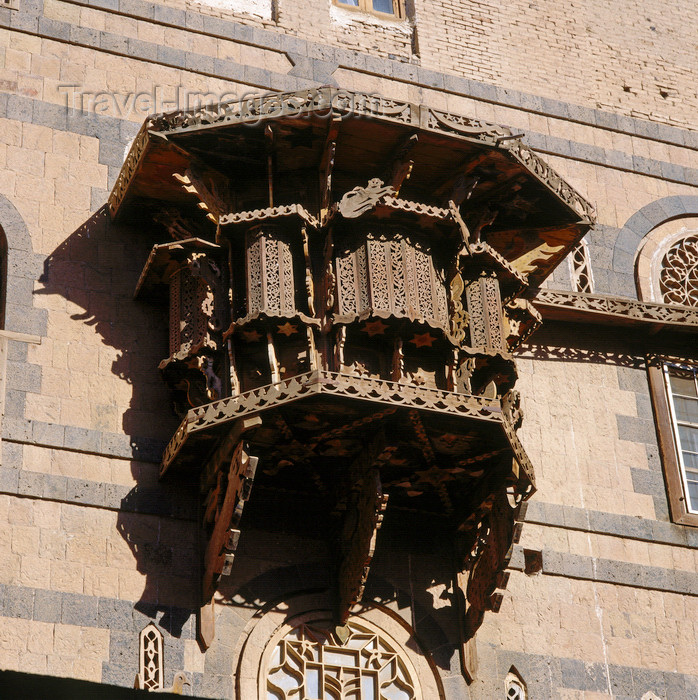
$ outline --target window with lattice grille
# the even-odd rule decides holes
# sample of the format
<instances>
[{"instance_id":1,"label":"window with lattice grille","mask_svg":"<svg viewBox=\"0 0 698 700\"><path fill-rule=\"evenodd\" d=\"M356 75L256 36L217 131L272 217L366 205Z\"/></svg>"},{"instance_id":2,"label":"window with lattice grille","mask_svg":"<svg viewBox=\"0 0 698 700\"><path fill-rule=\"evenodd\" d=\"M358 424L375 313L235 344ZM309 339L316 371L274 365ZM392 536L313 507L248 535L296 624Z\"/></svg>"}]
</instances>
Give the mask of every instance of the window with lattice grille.
<instances>
[{"instance_id":1,"label":"window with lattice grille","mask_svg":"<svg viewBox=\"0 0 698 700\"><path fill-rule=\"evenodd\" d=\"M574 291L586 293L593 293L593 280L590 260L588 248L586 241L582 240L577 245L572 252L569 258L572 287Z\"/></svg>"},{"instance_id":2,"label":"window with lattice grille","mask_svg":"<svg viewBox=\"0 0 698 700\"><path fill-rule=\"evenodd\" d=\"M659 277L659 287L663 303L676 304L687 306L698 306L698 233L693 230L688 232L686 236L680 239L671 246L662 259Z\"/></svg>"},{"instance_id":3,"label":"window with lattice grille","mask_svg":"<svg viewBox=\"0 0 698 700\"><path fill-rule=\"evenodd\" d=\"M139 639L139 674L140 688L148 690L161 690L163 686L163 637L161 631L151 622L141 631Z\"/></svg>"},{"instance_id":4,"label":"window with lattice grille","mask_svg":"<svg viewBox=\"0 0 698 700\"><path fill-rule=\"evenodd\" d=\"M346 639L340 639L327 630L303 624L290 630L274 649L267 671L267 699L272 700L330 698L337 700L415 700L421 695L407 665L398 650L378 634L355 623L346 626Z\"/></svg>"},{"instance_id":5,"label":"window with lattice grille","mask_svg":"<svg viewBox=\"0 0 698 700\"><path fill-rule=\"evenodd\" d=\"M506 700L527 700L526 686L524 682L513 667L512 668L507 675L505 683L506 695L505 694Z\"/></svg>"}]
</instances>

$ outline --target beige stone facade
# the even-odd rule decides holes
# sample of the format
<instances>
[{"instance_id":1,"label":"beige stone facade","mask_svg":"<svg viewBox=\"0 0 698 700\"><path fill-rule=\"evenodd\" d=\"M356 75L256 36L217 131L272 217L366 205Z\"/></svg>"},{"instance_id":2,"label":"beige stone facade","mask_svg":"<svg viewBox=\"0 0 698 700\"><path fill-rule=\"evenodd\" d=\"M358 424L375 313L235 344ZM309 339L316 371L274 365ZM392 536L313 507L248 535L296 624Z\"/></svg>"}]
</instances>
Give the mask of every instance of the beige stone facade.
<instances>
[{"instance_id":1,"label":"beige stone facade","mask_svg":"<svg viewBox=\"0 0 698 700\"><path fill-rule=\"evenodd\" d=\"M694 37L698 6L686 1L666 5L636 0L576 3L408 0L404 20L378 17L323 0L247 2L242 13L231 3L124 0L18 0L17 10L0 6L0 225L6 241L4 329L41 340L7 339L0 495L0 668L132 687L138 667L138 633L152 619L164 633L165 685L182 669L199 697L253 699L236 695L251 656L245 640L260 638L266 606L327 585L327 545L320 533L292 534L268 531L257 521L242 539L234 573L219 590L215 642L204 654L195 640L200 568L198 496L184 485L158 482L158 463L178 423L156 366L167 353L167 313L132 296L153 241L148 231L111 223L104 205L134 137L146 115L209 101L330 84L508 125L597 209L598 224L586 235L596 295L662 302L639 292L652 265L637 252L655 228L675 237L698 217L697 49ZM550 317L519 352L517 363L524 414L521 439L536 469L537 482L500 611L488 614L476 637L477 671L469 686L460 670L453 585L441 554L395 541L376 552L375 596L397 627L415 631L444 700L506 698L505 679L512 666L527 686L529 699L639 699L650 690L664 700L698 698L698 527L673 523L647 370L648 355L696 361L694 322L681 330L585 317ZM567 259L543 285L550 290L574 293Z\"/></svg>"}]
</instances>

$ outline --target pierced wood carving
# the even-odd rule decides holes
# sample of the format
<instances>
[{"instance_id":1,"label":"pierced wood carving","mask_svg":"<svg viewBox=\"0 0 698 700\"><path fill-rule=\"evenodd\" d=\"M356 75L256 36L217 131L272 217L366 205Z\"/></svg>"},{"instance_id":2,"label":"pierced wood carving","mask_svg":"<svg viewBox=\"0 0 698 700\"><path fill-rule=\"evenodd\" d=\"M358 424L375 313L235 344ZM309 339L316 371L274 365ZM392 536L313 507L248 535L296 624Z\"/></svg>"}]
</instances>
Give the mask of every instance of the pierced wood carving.
<instances>
[{"instance_id":1,"label":"pierced wood carving","mask_svg":"<svg viewBox=\"0 0 698 700\"><path fill-rule=\"evenodd\" d=\"M467 304L470 323L470 341L472 346L498 350L504 350L501 302L499 292L499 285L496 278L487 276L479 278L467 284L466 291Z\"/></svg>"},{"instance_id":2,"label":"pierced wood carving","mask_svg":"<svg viewBox=\"0 0 698 700\"><path fill-rule=\"evenodd\" d=\"M676 304L694 307L698 306L698 235L688 235L677 242L669 249L662 260L659 278L662 300L668 304Z\"/></svg>"},{"instance_id":3,"label":"pierced wood carving","mask_svg":"<svg viewBox=\"0 0 698 700\"><path fill-rule=\"evenodd\" d=\"M427 513L456 540L470 538L465 636L473 634L486 609L496 611L516 504L535 490L533 468L516 434L522 419L513 352L541 322L537 308L571 303L542 291L533 301L527 286L542 281L591 225L594 210L508 129L475 119L380 96L324 87L294 93L267 95L152 118L139 133L110 199L111 214L150 216L161 225L153 230L176 241L154 248L138 287L141 296L170 294L170 352L160 366L184 419L163 454L161 474L200 473L206 536L199 631L204 646L211 641L214 613L210 600L219 578L231 570L240 533L240 517L254 477L271 490L284 488L322 503L318 507L337 528L337 618L342 624L363 592L389 491L391 507ZM635 305L621 311L589 295L576 295L601 313L636 313ZM506 506L501 495L508 487L515 506ZM670 315L646 304L644 313ZM366 445L365 430L380 437ZM256 457L265 465L255 477ZM257 419L255 430L239 427Z\"/></svg>"},{"instance_id":4,"label":"pierced wood carving","mask_svg":"<svg viewBox=\"0 0 698 700\"><path fill-rule=\"evenodd\" d=\"M221 345L220 334L223 324L221 316L225 311L224 296L220 269L214 260L202 253L192 253L170 278L170 356L159 364L159 368L172 388L176 411L184 414L190 407L215 400L222 395L221 358L218 352Z\"/></svg>"}]
</instances>

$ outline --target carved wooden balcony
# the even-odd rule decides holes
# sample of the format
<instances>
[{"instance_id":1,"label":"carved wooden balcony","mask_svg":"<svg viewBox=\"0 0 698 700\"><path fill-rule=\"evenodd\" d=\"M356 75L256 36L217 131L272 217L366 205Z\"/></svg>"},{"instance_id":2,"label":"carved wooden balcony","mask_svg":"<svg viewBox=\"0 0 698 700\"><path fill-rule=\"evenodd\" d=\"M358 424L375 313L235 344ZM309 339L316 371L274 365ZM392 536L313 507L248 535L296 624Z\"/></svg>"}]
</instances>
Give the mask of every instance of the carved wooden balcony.
<instances>
[{"instance_id":1,"label":"carved wooden balcony","mask_svg":"<svg viewBox=\"0 0 698 700\"><path fill-rule=\"evenodd\" d=\"M593 220L593 209L514 135L502 127L398 101L325 88L155 117L146 123L136 139L109 201L111 213L123 219L151 217L155 246L138 285L139 295L170 297L170 353L160 366L183 420L163 455L162 474L199 473L209 542L204 558L203 604L209 601L220 577L230 571L240 532L240 518L253 481L280 489L321 493L335 522L337 561L337 621L342 624L361 594L384 509L403 507L446 522L460 557L466 639L474 634L485 610L498 608L507 560L523 501L534 491L533 469L515 433L521 421L513 351L541 321L525 294L530 285L538 285L586 232ZM202 623L202 637L207 644L211 629Z\"/></svg>"}]
</instances>

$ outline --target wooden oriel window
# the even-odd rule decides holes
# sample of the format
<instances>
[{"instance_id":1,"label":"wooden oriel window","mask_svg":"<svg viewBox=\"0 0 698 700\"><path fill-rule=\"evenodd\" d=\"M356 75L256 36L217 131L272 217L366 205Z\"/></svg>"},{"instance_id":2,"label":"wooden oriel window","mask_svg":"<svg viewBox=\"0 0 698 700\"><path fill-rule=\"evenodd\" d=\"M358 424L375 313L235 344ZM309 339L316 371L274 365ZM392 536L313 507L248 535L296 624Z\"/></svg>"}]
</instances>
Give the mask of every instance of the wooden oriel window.
<instances>
[{"instance_id":1,"label":"wooden oriel window","mask_svg":"<svg viewBox=\"0 0 698 700\"><path fill-rule=\"evenodd\" d=\"M391 17L402 19L405 15L404 13L403 0L333 0L334 4L341 7L353 8L359 11L367 12L378 16Z\"/></svg>"},{"instance_id":2,"label":"wooden oriel window","mask_svg":"<svg viewBox=\"0 0 698 700\"><path fill-rule=\"evenodd\" d=\"M698 526L698 364L693 365L666 362L649 367L650 386L653 400L672 519L681 524Z\"/></svg>"}]
</instances>

